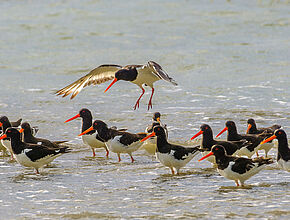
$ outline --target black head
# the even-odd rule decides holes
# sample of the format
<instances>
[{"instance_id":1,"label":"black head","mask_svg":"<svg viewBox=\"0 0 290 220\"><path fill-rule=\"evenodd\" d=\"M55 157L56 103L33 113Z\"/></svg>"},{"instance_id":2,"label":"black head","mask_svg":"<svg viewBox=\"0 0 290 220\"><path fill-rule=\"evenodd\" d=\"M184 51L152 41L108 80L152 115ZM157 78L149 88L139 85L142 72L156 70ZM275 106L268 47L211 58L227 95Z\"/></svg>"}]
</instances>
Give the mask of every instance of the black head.
<instances>
[{"instance_id":1,"label":"black head","mask_svg":"<svg viewBox=\"0 0 290 220\"><path fill-rule=\"evenodd\" d=\"M285 131L282 129L279 129L275 130L274 134L278 140L282 139L286 139L287 141L287 136Z\"/></svg>"},{"instance_id":2,"label":"black head","mask_svg":"<svg viewBox=\"0 0 290 220\"><path fill-rule=\"evenodd\" d=\"M156 136L163 136L164 135L165 137L165 132L163 127L162 129L162 127L158 125L154 127L153 130Z\"/></svg>"},{"instance_id":3,"label":"black head","mask_svg":"<svg viewBox=\"0 0 290 220\"><path fill-rule=\"evenodd\" d=\"M13 128L8 128L5 133L6 134L8 138L15 138L20 139L20 133L17 129Z\"/></svg>"},{"instance_id":4,"label":"black head","mask_svg":"<svg viewBox=\"0 0 290 220\"><path fill-rule=\"evenodd\" d=\"M247 124L251 124L252 126L256 124L254 119L251 118L247 120Z\"/></svg>"},{"instance_id":5,"label":"black head","mask_svg":"<svg viewBox=\"0 0 290 220\"><path fill-rule=\"evenodd\" d=\"M108 127L106 123L100 120L95 120L93 123L93 128L96 130L105 128L108 129Z\"/></svg>"},{"instance_id":6,"label":"black head","mask_svg":"<svg viewBox=\"0 0 290 220\"><path fill-rule=\"evenodd\" d=\"M91 110L89 110L86 108L82 108L79 112L80 117L83 118L91 117L92 119L92 115L90 111Z\"/></svg>"},{"instance_id":7,"label":"black head","mask_svg":"<svg viewBox=\"0 0 290 220\"><path fill-rule=\"evenodd\" d=\"M136 68L130 68L128 69L123 69L119 70L115 73L115 77L117 80L134 81L137 77L137 73L138 75Z\"/></svg>"},{"instance_id":8,"label":"black head","mask_svg":"<svg viewBox=\"0 0 290 220\"><path fill-rule=\"evenodd\" d=\"M25 130L31 130L31 127L29 123L27 122L25 122L21 124L21 128Z\"/></svg>"},{"instance_id":9,"label":"black head","mask_svg":"<svg viewBox=\"0 0 290 220\"><path fill-rule=\"evenodd\" d=\"M226 152L223 146L221 145L214 145L211 150L212 153L216 156L222 156L226 155Z\"/></svg>"},{"instance_id":10,"label":"black head","mask_svg":"<svg viewBox=\"0 0 290 220\"><path fill-rule=\"evenodd\" d=\"M4 116L0 117L0 122L2 123L9 122L9 121L8 117Z\"/></svg>"},{"instance_id":11,"label":"black head","mask_svg":"<svg viewBox=\"0 0 290 220\"><path fill-rule=\"evenodd\" d=\"M202 124L200 127L200 130L203 131L203 134L207 134L212 133L212 130L210 126L206 124Z\"/></svg>"},{"instance_id":12,"label":"black head","mask_svg":"<svg viewBox=\"0 0 290 220\"><path fill-rule=\"evenodd\" d=\"M157 121L158 117L160 120L161 114L159 112L155 112L153 115L153 120L156 121Z\"/></svg>"},{"instance_id":13,"label":"black head","mask_svg":"<svg viewBox=\"0 0 290 220\"><path fill-rule=\"evenodd\" d=\"M235 122L231 121L227 121L225 124L228 129L230 130L235 129L236 131L236 127Z\"/></svg>"}]
</instances>

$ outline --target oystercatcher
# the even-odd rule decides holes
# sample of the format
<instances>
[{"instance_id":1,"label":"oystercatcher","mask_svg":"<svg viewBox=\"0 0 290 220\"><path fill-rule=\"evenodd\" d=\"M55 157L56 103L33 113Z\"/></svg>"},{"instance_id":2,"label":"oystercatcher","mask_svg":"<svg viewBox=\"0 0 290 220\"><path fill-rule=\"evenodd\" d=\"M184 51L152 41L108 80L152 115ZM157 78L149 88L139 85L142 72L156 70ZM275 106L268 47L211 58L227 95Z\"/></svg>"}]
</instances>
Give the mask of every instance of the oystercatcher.
<instances>
[{"instance_id":1,"label":"oystercatcher","mask_svg":"<svg viewBox=\"0 0 290 220\"><path fill-rule=\"evenodd\" d=\"M153 128L158 125L162 126L164 129L166 134L166 138L168 138L168 134L167 125L162 123L160 119L161 115L159 112L155 112L153 115L152 122L152 124L146 127L145 132L147 133L151 133L153 132ZM156 137L152 137L148 139L147 139L142 146L142 149L145 149L147 153L151 154L149 155L154 155L156 151Z\"/></svg>"},{"instance_id":2,"label":"oystercatcher","mask_svg":"<svg viewBox=\"0 0 290 220\"><path fill-rule=\"evenodd\" d=\"M94 84L94 85L103 83L109 80L113 79L112 83L106 88L105 92L115 83L119 80L123 80L131 82L137 85L142 89L142 93L135 104L134 109L139 108L139 102L141 98L145 92L143 85L144 84L151 87L152 91L148 105L148 111L152 106L152 99L154 92L153 83L156 81L161 79L169 82L174 85L178 84L164 71L160 65L153 61L149 61L146 65L131 65L123 66L111 64L102 65L94 69L87 74L76 81L65 87L57 91L56 94L64 97L72 93L71 100L85 87Z\"/></svg>"},{"instance_id":3,"label":"oystercatcher","mask_svg":"<svg viewBox=\"0 0 290 220\"><path fill-rule=\"evenodd\" d=\"M4 134L7 129L11 127L12 127L12 126L7 116L3 116L1 117L0 118L0 126L2 129L2 134L0 134L0 135ZM12 160L14 159L13 154L13 153L11 145L11 140L8 138L4 138L6 139L2 139L1 141L2 147L3 145L5 149L10 153L11 159Z\"/></svg>"},{"instance_id":4,"label":"oystercatcher","mask_svg":"<svg viewBox=\"0 0 290 220\"><path fill-rule=\"evenodd\" d=\"M206 124L202 124L200 127L200 131L191 138L191 140L195 139L197 137L202 134L201 144L201 148L205 150L205 151L201 153L204 155L208 154L212 147L212 146L217 144L222 145L225 149L228 155L232 155L234 154L241 148L247 144L247 141L228 141L214 140L213 138L213 134L212 130L210 126ZM215 161L214 157L210 157L206 159L211 163L215 163Z\"/></svg>"},{"instance_id":5,"label":"oystercatcher","mask_svg":"<svg viewBox=\"0 0 290 220\"><path fill-rule=\"evenodd\" d=\"M0 137L0 141L1 140L5 138L10 138L11 140L11 146L17 162L23 166L27 167L31 167L35 168L37 174L39 174L39 170L38 169L51 162L57 157L61 155L70 151L71 150L67 148L69 147L64 147L57 149L50 148L44 145L33 144L29 144L21 141L21 135L19 131L17 129L13 128L8 128L5 133Z\"/></svg>"},{"instance_id":6,"label":"oystercatcher","mask_svg":"<svg viewBox=\"0 0 290 220\"><path fill-rule=\"evenodd\" d=\"M20 119L14 122L10 122L12 128L13 127L18 127L21 123L22 119L20 117ZM0 133L2 131L2 127L0 125Z\"/></svg>"},{"instance_id":7,"label":"oystercatcher","mask_svg":"<svg viewBox=\"0 0 290 220\"><path fill-rule=\"evenodd\" d=\"M112 128L108 128L107 124L104 122L100 120L95 120L92 126L85 131L78 135L81 136L91 131L96 130L97 131L99 136L105 143L109 150L115 153L117 153L119 161L120 162L121 161L120 154L122 153L126 153L130 155L132 164L134 161L134 157L133 159L132 153L140 148L142 144L140 141L142 139L146 136L146 133L139 133L135 134L124 131L120 131Z\"/></svg>"},{"instance_id":8,"label":"oystercatcher","mask_svg":"<svg viewBox=\"0 0 290 220\"><path fill-rule=\"evenodd\" d=\"M221 175L229 179L234 180L237 186L239 186L239 182L240 180L241 186L244 186L244 182L251 177L256 174L260 171L268 164L274 163L273 162L271 158L258 158L250 159L241 157L229 156L226 153L225 148L221 145L214 145L211 150L211 152L206 155L199 160L200 161L214 154L216 162L218 171Z\"/></svg>"},{"instance_id":9,"label":"oystercatcher","mask_svg":"<svg viewBox=\"0 0 290 220\"><path fill-rule=\"evenodd\" d=\"M88 132L84 135L82 135L82 140L84 144L89 145L93 153L93 157L97 156L96 155L95 152L95 148L104 148L106 151L106 156L108 159L109 153L109 151L105 144L105 142L100 137L96 130L90 130L92 131ZM65 121L65 123L80 117L82 118L82 127L81 132L83 132L90 128L92 126L92 122L93 118L91 112L91 111L86 108L82 108L77 115Z\"/></svg>"},{"instance_id":10,"label":"oystercatcher","mask_svg":"<svg viewBox=\"0 0 290 220\"><path fill-rule=\"evenodd\" d=\"M273 125L269 127L264 128L260 128L258 129L257 127L254 119L250 118L247 122L248 126L247 129L246 134L256 134L267 133L271 135L273 135L275 130L280 129L281 127L281 125ZM260 144L260 146L258 150L264 150L265 152L266 158L268 153L274 146L273 140L268 142L263 144Z\"/></svg>"},{"instance_id":11,"label":"oystercatcher","mask_svg":"<svg viewBox=\"0 0 290 220\"><path fill-rule=\"evenodd\" d=\"M193 147L185 147L178 145L168 143L166 133L163 127L157 125L153 128L153 132L149 135L140 141L142 142L150 138L150 137L157 136L157 141L156 156L159 161L165 166L170 168L172 173L173 175L174 173L174 168L176 169L176 173L179 174L179 170L192 160L194 156L196 156L200 151L199 146Z\"/></svg>"},{"instance_id":12,"label":"oystercatcher","mask_svg":"<svg viewBox=\"0 0 290 220\"><path fill-rule=\"evenodd\" d=\"M28 122L25 122L21 124L21 128L19 131L21 134L23 131L23 141L26 143L37 144L44 145L48 147L58 149L60 148L59 144L62 144L68 142L66 141L56 141L50 142L52 141L42 138L38 138L33 136L33 130Z\"/></svg>"},{"instance_id":13,"label":"oystercatcher","mask_svg":"<svg viewBox=\"0 0 290 220\"><path fill-rule=\"evenodd\" d=\"M290 149L289 149L287 136L284 130L280 129L277 129L272 136L264 140L261 144L267 143L268 142L276 138L277 140L278 138L278 147L277 162L280 167L285 170L289 172L290 172Z\"/></svg>"},{"instance_id":14,"label":"oystercatcher","mask_svg":"<svg viewBox=\"0 0 290 220\"><path fill-rule=\"evenodd\" d=\"M235 122L231 121L228 121L224 124L226 125L225 127L216 137L220 136L220 135L226 131L228 131L227 136L227 141L236 141L245 140L249 142L250 143L240 149L236 152L236 155L241 156L246 156L249 158L251 158L254 153L256 152L257 156L259 156L258 153L259 146L262 140L263 140L267 137L269 137L269 135L263 133L258 135L252 134L238 134L237 129Z\"/></svg>"}]
</instances>

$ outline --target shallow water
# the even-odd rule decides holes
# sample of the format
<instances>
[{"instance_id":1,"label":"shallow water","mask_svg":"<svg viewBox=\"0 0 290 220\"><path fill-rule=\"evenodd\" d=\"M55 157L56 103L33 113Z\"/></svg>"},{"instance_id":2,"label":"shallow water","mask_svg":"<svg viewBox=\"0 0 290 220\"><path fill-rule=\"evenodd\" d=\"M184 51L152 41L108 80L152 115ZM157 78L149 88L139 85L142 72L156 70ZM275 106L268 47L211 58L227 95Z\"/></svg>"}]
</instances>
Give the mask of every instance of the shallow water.
<instances>
[{"instance_id":1,"label":"shallow water","mask_svg":"<svg viewBox=\"0 0 290 220\"><path fill-rule=\"evenodd\" d=\"M140 150L134 154L137 163L131 164L128 155L122 155L123 161L118 164L116 154L111 154L109 161L105 159L105 152L99 151L96 159L77 135L80 131L80 119L64 124L65 120L77 114L80 108L87 107L93 112L94 118L104 120L110 125L126 128L133 132L143 131L150 122L153 111L160 111L164 122L169 126L169 141L191 146L190 137L198 131L201 123L209 123L215 134L223 128L226 120L235 120L240 132L246 131L246 120L251 117L256 119L258 126L264 127L280 123L290 136L290 101L289 44L290 26L289 2L285 1L157 1L92 1L31 1L27 2L5 1L0 2L0 84L1 88L0 105L1 115L7 115L12 121L21 118L40 128L38 136L56 140L69 140L74 152L58 158L51 166L42 170L41 175L35 175L31 169L26 169L17 164L8 162L8 158L0 157L1 177L0 212L4 219L43 218L49 219L60 218L74 219L87 218L238 218L288 219L290 215L290 174L272 165L247 181L248 187L236 189L234 182L221 177L208 162L197 162L198 156L185 167L181 176L172 176L167 168ZM155 83L156 92L153 99L153 110L146 111L150 93L148 89L137 111L133 111L133 106L141 91L137 86L118 81L107 93L103 93L108 84L87 88L74 99L55 97L53 93L102 63L129 64L143 64L149 60L157 61L178 83L177 87L162 81ZM276 148L269 154L276 158Z\"/></svg>"}]
</instances>

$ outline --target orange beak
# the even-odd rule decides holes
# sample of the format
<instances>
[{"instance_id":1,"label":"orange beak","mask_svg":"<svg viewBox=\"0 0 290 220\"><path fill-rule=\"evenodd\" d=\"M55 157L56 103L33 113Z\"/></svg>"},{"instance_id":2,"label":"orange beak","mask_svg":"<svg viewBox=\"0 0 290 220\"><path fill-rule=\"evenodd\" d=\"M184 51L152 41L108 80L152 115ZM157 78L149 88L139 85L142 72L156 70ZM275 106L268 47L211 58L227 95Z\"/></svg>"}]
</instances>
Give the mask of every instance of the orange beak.
<instances>
[{"instance_id":1,"label":"orange beak","mask_svg":"<svg viewBox=\"0 0 290 220\"><path fill-rule=\"evenodd\" d=\"M246 133L247 135L249 131L252 126L251 124L248 124L248 127L246 131Z\"/></svg>"},{"instance_id":2,"label":"orange beak","mask_svg":"<svg viewBox=\"0 0 290 220\"><path fill-rule=\"evenodd\" d=\"M2 127L3 123L0 122L0 127Z\"/></svg>"},{"instance_id":3,"label":"orange beak","mask_svg":"<svg viewBox=\"0 0 290 220\"><path fill-rule=\"evenodd\" d=\"M77 114L77 115L65 121L64 123L66 123L75 119L81 116L79 115L81 114Z\"/></svg>"},{"instance_id":4,"label":"orange beak","mask_svg":"<svg viewBox=\"0 0 290 220\"><path fill-rule=\"evenodd\" d=\"M158 120L156 121L160 123L160 117L159 117L155 120Z\"/></svg>"},{"instance_id":5,"label":"orange beak","mask_svg":"<svg viewBox=\"0 0 290 220\"><path fill-rule=\"evenodd\" d=\"M21 133L25 130L22 128L18 131Z\"/></svg>"},{"instance_id":6,"label":"orange beak","mask_svg":"<svg viewBox=\"0 0 290 220\"><path fill-rule=\"evenodd\" d=\"M274 135L270 137L261 142L260 145L261 145L270 141L276 138L278 136Z\"/></svg>"},{"instance_id":7,"label":"orange beak","mask_svg":"<svg viewBox=\"0 0 290 220\"><path fill-rule=\"evenodd\" d=\"M155 136L156 135L155 132L152 132L152 133L141 140L139 141L142 142L143 142L151 137Z\"/></svg>"},{"instance_id":8,"label":"orange beak","mask_svg":"<svg viewBox=\"0 0 290 220\"><path fill-rule=\"evenodd\" d=\"M0 137L0 141L1 140L5 138L7 138L7 136L8 135L4 134Z\"/></svg>"},{"instance_id":9,"label":"orange beak","mask_svg":"<svg viewBox=\"0 0 290 220\"><path fill-rule=\"evenodd\" d=\"M117 78L114 78L114 79L111 83L106 89L104 92L104 93L108 91L106 90L110 90L109 89L112 85L118 81Z\"/></svg>"},{"instance_id":10,"label":"orange beak","mask_svg":"<svg viewBox=\"0 0 290 220\"><path fill-rule=\"evenodd\" d=\"M93 130L94 130L93 126L92 126L86 130L77 136L81 136Z\"/></svg>"},{"instance_id":11,"label":"orange beak","mask_svg":"<svg viewBox=\"0 0 290 220\"><path fill-rule=\"evenodd\" d=\"M197 137L202 134L203 134L203 131L201 129L199 132L192 137L191 136L191 140L195 139Z\"/></svg>"},{"instance_id":12,"label":"orange beak","mask_svg":"<svg viewBox=\"0 0 290 220\"><path fill-rule=\"evenodd\" d=\"M209 153L198 160L199 162L203 160L212 155L213 155L213 152L211 152Z\"/></svg>"},{"instance_id":13,"label":"orange beak","mask_svg":"<svg viewBox=\"0 0 290 220\"><path fill-rule=\"evenodd\" d=\"M216 135L216 138L229 129L227 128L226 126L223 130Z\"/></svg>"}]
</instances>

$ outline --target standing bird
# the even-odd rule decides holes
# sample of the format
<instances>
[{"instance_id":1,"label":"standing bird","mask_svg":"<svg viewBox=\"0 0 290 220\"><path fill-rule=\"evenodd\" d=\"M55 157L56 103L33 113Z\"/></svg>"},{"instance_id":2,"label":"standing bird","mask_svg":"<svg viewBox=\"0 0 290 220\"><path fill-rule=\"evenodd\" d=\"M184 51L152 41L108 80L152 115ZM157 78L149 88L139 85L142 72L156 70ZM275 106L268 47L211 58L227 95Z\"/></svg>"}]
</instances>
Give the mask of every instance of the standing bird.
<instances>
[{"instance_id":1,"label":"standing bird","mask_svg":"<svg viewBox=\"0 0 290 220\"><path fill-rule=\"evenodd\" d=\"M2 129L2 134L0 134L0 135L5 134L5 132L8 128L12 127L12 126L7 116L3 116L1 117L0 118L0 126ZM11 145L11 140L8 138L4 138L6 139L1 139L1 144L6 150L7 151L10 153L11 159L12 160L14 159L13 155L13 151Z\"/></svg>"},{"instance_id":2,"label":"standing bird","mask_svg":"<svg viewBox=\"0 0 290 220\"><path fill-rule=\"evenodd\" d=\"M214 140L213 138L213 134L212 130L210 126L206 124L202 124L200 127L200 131L191 138L191 140L195 139L197 137L202 134L201 147L201 148L205 150L202 154L205 155L209 153L209 151L211 151L212 146L218 144L218 145L222 145L225 148L227 155L231 155L235 154L238 150L247 144L247 141L226 141ZM214 157L210 157L206 159L211 163L215 163Z\"/></svg>"},{"instance_id":3,"label":"standing bird","mask_svg":"<svg viewBox=\"0 0 290 220\"><path fill-rule=\"evenodd\" d=\"M163 127L164 130L166 135L166 138L168 138L168 134L167 125L162 123L160 119L161 115L159 112L155 112L153 115L152 122L152 124L146 127L145 132L147 133L151 133L153 132L153 128L158 125L162 127ZM156 137L152 137L148 139L147 139L142 146L142 149L145 149L147 153L151 154L149 155L154 155L156 151Z\"/></svg>"},{"instance_id":4,"label":"standing bird","mask_svg":"<svg viewBox=\"0 0 290 220\"><path fill-rule=\"evenodd\" d=\"M235 122L231 121L228 121L224 124L226 125L225 127L216 137L220 136L220 135L226 131L228 131L227 136L227 141L236 141L245 140L249 142L250 143L246 146L240 149L236 153L236 155L241 156L246 156L249 158L251 158L254 153L256 153L258 157L258 150L260 146L261 140L262 142L265 138L266 137L270 137L265 134L264 133L259 135L251 134L238 134L237 129Z\"/></svg>"},{"instance_id":5,"label":"standing bird","mask_svg":"<svg viewBox=\"0 0 290 220\"><path fill-rule=\"evenodd\" d=\"M281 127L281 125L273 125L269 127L264 128L260 128L258 129L257 127L254 119L250 118L247 122L248 126L247 129L246 134L259 134L266 133L272 135L274 134L275 130L280 129ZM265 152L266 158L268 153L274 146L274 145L273 141L269 141L269 142L262 144L261 143L258 150L264 150Z\"/></svg>"},{"instance_id":6,"label":"standing bird","mask_svg":"<svg viewBox=\"0 0 290 220\"><path fill-rule=\"evenodd\" d=\"M266 143L276 138L277 140L278 138L278 147L277 162L280 167L285 170L289 172L290 172L290 149L289 149L287 136L284 130L280 129L279 129L274 132L274 135L268 138L261 143L262 144Z\"/></svg>"},{"instance_id":7,"label":"standing bird","mask_svg":"<svg viewBox=\"0 0 290 220\"><path fill-rule=\"evenodd\" d=\"M109 80L113 79L112 83L106 88L105 92L115 83L120 80L123 80L131 82L137 85L142 89L142 93L135 104L134 109L139 108L139 102L141 98L145 92L143 85L144 84L151 87L152 91L150 99L148 105L148 111L152 106L152 99L154 92L153 83L161 79L169 82L174 85L178 84L164 71L160 65L153 61L149 61L146 65L131 65L123 66L111 64L102 65L94 69L87 74L76 81L65 87L57 91L56 94L65 97L72 93L71 100L85 87L94 84L94 85L103 83Z\"/></svg>"},{"instance_id":8,"label":"standing bird","mask_svg":"<svg viewBox=\"0 0 290 220\"><path fill-rule=\"evenodd\" d=\"M44 145L33 144L29 144L21 141L21 135L19 131L17 129L13 128L8 128L5 133L0 137L0 141L1 140L5 138L10 138L11 142L11 146L17 162L23 166L27 167L31 167L35 168L37 174L39 174L39 168L44 167L42 166L46 165L51 162L57 157L65 153L69 152L69 151L68 147L64 147L57 149L50 148Z\"/></svg>"},{"instance_id":9,"label":"standing bird","mask_svg":"<svg viewBox=\"0 0 290 220\"><path fill-rule=\"evenodd\" d=\"M119 161L120 162L121 161L120 154L122 153L126 153L130 155L131 160L132 164L134 161L134 157L133 159L132 153L140 148L142 144L140 141L142 139L146 136L146 133L139 133L135 134L123 131L120 131L112 128L108 128L107 124L100 120L95 120L92 126L85 131L78 135L80 136L84 135L89 132L95 130L97 131L99 136L105 143L109 150L115 153L117 153Z\"/></svg>"},{"instance_id":10,"label":"standing bird","mask_svg":"<svg viewBox=\"0 0 290 220\"><path fill-rule=\"evenodd\" d=\"M258 158L250 159L241 157L229 156L227 155L225 150L223 146L219 145L214 145L212 148L211 152L200 159L199 161L201 161L206 158L214 154L217 165L218 172L223 176L229 179L234 180L237 186L239 186L239 182L240 180L241 186L244 186L244 182L251 177L256 174L260 171L268 164L274 163L273 162L271 158Z\"/></svg>"},{"instance_id":11,"label":"standing bird","mask_svg":"<svg viewBox=\"0 0 290 220\"><path fill-rule=\"evenodd\" d=\"M172 174L174 174L174 168L176 169L176 173L179 174L179 170L192 160L194 156L196 156L200 151L199 147L185 147L178 145L168 143L166 134L164 128L160 126L155 126L153 129L152 133L140 141L142 142L151 137L156 136L157 136L157 141L156 156L159 161L165 166L169 167L171 170Z\"/></svg>"},{"instance_id":12,"label":"standing bird","mask_svg":"<svg viewBox=\"0 0 290 220\"><path fill-rule=\"evenodd\" d=\"M84 135L82 135L82 139L83 143L89 145L93 153L93 157L97 156L96 155L95 152L95 148L104 148L106 151L106 156L108 159L109 153L109 151L105 144L105 142L100 137L96 130L90 130L92 131L88 132ZM82 125L81 132L83 132L90 128L92 126L92 122L93 118L90 110L86 109L87 108L82 108L77 115L65 121L65 123L80 117L81 119L82 117Z\"/></svg>"},{"instance_id":13,"label":"standing bird","mask_svg":"<svg viewBox=\"0 0 290 220\"><path fill-rule=\"evenodd\" d=\"M34 137L33 134L33 130L28 122L25 122L21 124L21 128L19 132L22 133L23 131L23 141L26 143L37 144L44 145L51 148L59 149L61 146L58 145L66 142L68 141L54 141L52 142L47 139Z\"/></svg>"}]
</instances>

